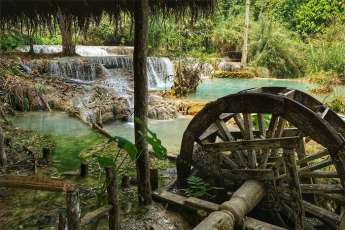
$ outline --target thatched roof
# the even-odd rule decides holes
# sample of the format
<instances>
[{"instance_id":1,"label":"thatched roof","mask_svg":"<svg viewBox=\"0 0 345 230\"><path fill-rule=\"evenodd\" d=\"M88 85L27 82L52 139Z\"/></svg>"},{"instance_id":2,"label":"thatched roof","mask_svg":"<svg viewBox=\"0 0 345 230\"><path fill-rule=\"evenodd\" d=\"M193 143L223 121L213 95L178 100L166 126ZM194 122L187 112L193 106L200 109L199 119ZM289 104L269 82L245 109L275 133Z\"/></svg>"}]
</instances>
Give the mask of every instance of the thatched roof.
<instances>
[{"instance_id":1,"label":"thatched roof","mask_svg":"<svg viewBox=\"0 0 345 230\"><path fill-rule=\"evenodd\" d=\"M63 13L68 15L72 15L74 19L81 27L93 20L97 21L103 13L106 13L113 17L118 15L122 12L133 13L136 0L0 0L0 22L2 25L13 26L22 23L29 23L32 25L45 25L49 24L57 18L59 10ZM149 0L150 2L151 14L161 13L165 15L172 15L179 16L187 14L193 17L209 14L214 8L216 0Z\"/></svg>"}]
</instances>

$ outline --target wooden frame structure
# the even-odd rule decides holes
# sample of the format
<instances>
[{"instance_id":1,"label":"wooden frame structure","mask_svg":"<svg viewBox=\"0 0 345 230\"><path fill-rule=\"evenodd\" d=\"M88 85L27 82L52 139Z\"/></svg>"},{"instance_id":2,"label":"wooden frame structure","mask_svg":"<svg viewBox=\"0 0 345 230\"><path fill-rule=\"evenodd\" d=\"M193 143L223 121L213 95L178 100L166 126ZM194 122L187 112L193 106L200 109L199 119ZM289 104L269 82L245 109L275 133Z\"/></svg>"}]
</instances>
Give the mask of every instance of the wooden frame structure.
<instances>
[{"instance_id":1,"label":"wooden frame structure","mask_svg":"<svg viewBox=\"0 0 345 230\"><path fill-rule=\"evenodd\" d=\"M345 184L345 123L336 113L311 96L297 90L283 87L265 87L246 90L221 98L208 104L196 115L187 128L183 137L180 154L177 159L178 187L182 188L186 186L186 179L191 175L199 174L200 170L193 158L197 150L206 156L215 158L215 170L207 169L209 174L218 179L217 186L241 188L249 181L255 181L262 184L262 188L268 191L266 196L255 198L255 185L242 194L245 198L229 208L234 223L241 224L241 220L261 199L264 204L274 204L277 209L277 218L282 220L280 225L288 228L303 229L303 218L299 218L305 212L319 219L333 229L340 229L345 228L344 214L339 210L343 209L345 198L344 188ZM335 210L326 209L318 201L320 197L335 202ZM284 215L290 223L285 223L280 215ZM316 146L317 150L310 150L310 145ZM217 223L217 221L204 220L209 223ZM229 204L237 197L232 197ZM225 210L227 205L220 205Z\"/></svg>"},{"instance_id":2,"label":"wooden frame structure","mask_svg":"<svg viewBox=\"0 0 345 230\"><path fill-rule=\"evenodd\" d=\"M67 220L67 229L72 230L78 230L89 224L93 221L102 217L108 214L109 220L109 230L116 230L120 229L119 213L118 194L116 193L117 189L117 182L115 170L114 168L105 168L106 173L108 204L93 211L86 214L81 218L80 202L78 189L73 186L70 182L62 180L45 178L33 176L14 176L8 175L0 176L0 187L26 189L46 191L57 192L65 192L65 197ZM58 230L66 229L65 226L65 219L61 213L59 213L59 217Z\"/></svg>"}]
</instances>

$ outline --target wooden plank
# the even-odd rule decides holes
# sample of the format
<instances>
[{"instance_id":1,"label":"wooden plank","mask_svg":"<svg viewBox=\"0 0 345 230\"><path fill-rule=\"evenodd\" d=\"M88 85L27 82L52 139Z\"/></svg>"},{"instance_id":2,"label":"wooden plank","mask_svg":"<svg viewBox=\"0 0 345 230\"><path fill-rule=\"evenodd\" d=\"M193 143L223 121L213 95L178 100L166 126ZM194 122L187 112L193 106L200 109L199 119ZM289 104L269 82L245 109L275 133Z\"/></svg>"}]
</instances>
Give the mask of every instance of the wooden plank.
<instances>
[{"instance_id":1,"label":"wooden plank","mask_svg":"<svg viewBox=\"0 0 345 230\"><path fill-rule=\"evenodd\" d=\"M224 140L229 141L230 141L234 140L233 136L232 136L230 131L229 130L227 126L223 120L217 120L215 123L218 128L218 132L219 131L221 136L222 136Z\"/></svg>"},{"instance_id":2,"label":"wooden plank","mask_svg":"<svg viewBox=\"0 0 345 230\"><path fill-rule=\"evenodd\" d=\"M106 205L84 215L84 216L81 220L81 226L84 226L90 223L95 220L97 220L107 215L108 213L112 208L112 206L110 205Z\"/></svg>"},{"instance_id":3,"label":"wooden plank","mask_svg":"<svg viewBox=\"0 0 345 230\"><path fill-rule=\"evenodd\" d=\"M192 207L197 209L201 209L206 211L209 212L218 211L220 206L220 205L200 199L194 197L190 197L185 200L185 204Z\"/></svg>"},{"instance_id":4,"label":"wooden plank","mask_svg":"<svg viewBox=\"0 0 345 230\"><path fill-rule=\"evenodd\" d=\"M231 142L213 143L204 144L203 147L206 151L228 151L249 150L255 150L267 148L271 148L272 149L277 148L292 147L296 147L298 143L298 137L286 137L282 138L262 139L251 140L247 140Z\"/></svg>"},{"instance_id":5,"label":"wooden plank","mask_svg":"<svg viewBox=\"0 0 345 230\"><path fill-rule=\"evenodd\" d=\"M325 167L327 167L333 164L332 159L328 158L330 159L326 159L321 161L314 164L309 165L305 167L303 167L299 169L299 173L306 171L311 171L321 169Z\"/></svg>"},{"instance_id":6,"label":"wooden plank","mask_svg":"<svg viewBox=\"0 0 345 230\"><path fill-rule=\"evenodd\" d=\"M301 178L302 177L319 178L338 178L342 177L336 172L326 171L311 171L313 172L304 171L299 174Z\"/></svg>"},{"instance_id":7,"label":"wooden plank","mask_svg":"<svg viewBox=\"0 0 345 230\"><path fill-rule=\"evenodd\" d=\"M297 164L301 165L310 162L308 161L312 161L323 157L328 155L329 153L327 149L323 149L325 150L322 150L312 155L309 155L305 157L298 160L297 163Z\"/></svg>"},{"instance_id":8,"label":"wooden plank","mask_svg":"<svg viewBox=\"0 0 345 230\"><path fill-rule=\"evenodd\" d=\"M31 189L34 190L52 191L61 192L71 192L75 190L74 186L69 182L63 180L46 178L34 176L21 176L3 175L5 176L0 176L0 186L4 187L13 188Z\"/></svg>"},{"instance_id":9,"label":"wooden plank","mask_svg":"<svg viewBox=\"0 0 345 230\"><path fill-rule=\"evenodd\" d=\"M306 201L303 201L303 205L305 209L305 211L321 219L331 226L335 229L336 229L337 225L340 221L340 217L337 215L331 212L320 207L310 203Z\"/></svg>"},{"instance_id":10,"label":"wooden plank","mask_svg":"<svg viewBox=\"0 0 345 230\"><path fill-rule=\"evenodd\" d=\"M250 217L245 217L244 226L245 229L248 230L286 230L288 229L284 228L267 223Z\"/></svg>"},{"instance_id":11,"label":"wooden plank","mask_svg":"<svg viewBox=\"0 0 345 230\"><path fill-rule=\"evenodd\" d=\"M245 139L249 140L253 140L254 139L253 130L253 125L252 118L250 113L243 113L244 124L245 134ZM248 164L249 168L256 168L257 166L257 159L255 150L249 150L248 153Z\"/></svg>"},{"instance_id":12,"label":"wooden plank","mask_svg":"<svg viewBox=\"0 0 345 230\"><path fill-rule=\"evenodd\" d=\"M266 131L265 124L264 115L261 113L259 113L257 114L258 126L260 134L261 137L264 138L266 137Z\"/></svg>"},{"instance_id":13,"label":"wooden plank","mask_svg":"<svg viewBox=\"0 0 345 230\"><path fill-rule=\"evenodd\" d=\"M315 194L322 193L339 193L343 194L344 193L344 189L341 185L335 184L300 184L300 186L303 194L304 193L317 193Z\"/></svg>"},{"instance_id":14,"label":"wooden plank","mask_svg":"<svg viewBox=\"0 0 345 230\"><path fill-rule=\"evenodd\" d=\"M157 200L169 203L170 204L176 204L180 206L184 206L184 203L187 198L188 197L186 197L173 193L163 190L163 191L159 193L155 192L153 192L153 198L155 198Z\"/></svg>"},{"instance_id":15,"label":"wooden plank","mask_svg":"<svg viewBox=\"0 0 345 230\"><path fill-rule=\"evenodd\" d=\"M297 170L296 165L294 150L292 149L286 149L286 147L283 151L283 156L288 177L288 181L290 193L292 198L292 200L290 203L290 207L292 207L294 216L295 225L295 229L302 230L304 229L304 215L305 215L302 202L303 202L299 178Z\"/></svg>"}]
</instances>

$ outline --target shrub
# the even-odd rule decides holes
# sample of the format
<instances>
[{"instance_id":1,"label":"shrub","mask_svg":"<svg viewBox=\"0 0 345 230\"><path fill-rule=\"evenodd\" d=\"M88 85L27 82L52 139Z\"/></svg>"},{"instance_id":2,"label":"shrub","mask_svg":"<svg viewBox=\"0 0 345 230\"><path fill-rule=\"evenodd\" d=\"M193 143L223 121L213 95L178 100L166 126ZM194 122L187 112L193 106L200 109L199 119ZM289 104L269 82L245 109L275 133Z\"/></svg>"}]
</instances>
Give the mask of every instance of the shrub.
<instances>
[{"instance_id":1,"label":"shrub","mask_svg":"<svg viewBox=\"0 0 345 230\"><path fill-rule=\"evenodd\" d=\"M304 58L302 55L304 49L304 45L295 34L289 31L282 25L277 22L270 21L269 22L264 18L259 22L259 26L252 31L253 37L250 43L249 55L249 59L252 65L257 66L265 67L270 71L270 75L280 78L291 77L298 77L304 74Z\"/></svg>"}]
</instances>

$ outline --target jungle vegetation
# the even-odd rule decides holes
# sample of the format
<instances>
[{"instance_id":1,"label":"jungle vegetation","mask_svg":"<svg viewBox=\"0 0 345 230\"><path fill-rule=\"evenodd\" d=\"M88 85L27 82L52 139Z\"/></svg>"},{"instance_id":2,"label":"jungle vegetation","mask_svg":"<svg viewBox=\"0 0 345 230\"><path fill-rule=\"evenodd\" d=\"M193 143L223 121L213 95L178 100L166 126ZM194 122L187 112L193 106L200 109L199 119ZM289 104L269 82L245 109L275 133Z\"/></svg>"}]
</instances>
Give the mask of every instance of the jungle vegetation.
<instances>
[{"instance_id":1,"label":"jungle vegetation","mask_svg":"<svg viewBox=\"0 0 345 230\"><path fill-rule=\"evenodd\" d=\"M248 65L269 76L281 78L295 78L299 77L321 75L325 78L336 75L341 80L345 81L345 2L337 0L251 0L248 45ZM220 0L214 16L207 18L201 18L194 22L189 18L177 20L173 17L167 17L158 14L150 18L148 40L149 55L167 56L172 57L189 56L206 59L230 56L232 52L242 52L245 5L245 0ZM120 18L116 20L104 16L99 23L93 25L86 31L75 30L74 36L77 44L86 45L121 45L130 46L134 44L134 23L130 16L122 13ZM56 27L50 30L38 31L31 36L30 31L23 29L15 28L5 31L0 40L1 50L10 50L22 45L31 43L38 44L62 44L60 28Z\"/></svg>"}]
</instances>

